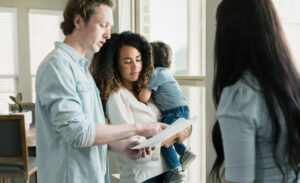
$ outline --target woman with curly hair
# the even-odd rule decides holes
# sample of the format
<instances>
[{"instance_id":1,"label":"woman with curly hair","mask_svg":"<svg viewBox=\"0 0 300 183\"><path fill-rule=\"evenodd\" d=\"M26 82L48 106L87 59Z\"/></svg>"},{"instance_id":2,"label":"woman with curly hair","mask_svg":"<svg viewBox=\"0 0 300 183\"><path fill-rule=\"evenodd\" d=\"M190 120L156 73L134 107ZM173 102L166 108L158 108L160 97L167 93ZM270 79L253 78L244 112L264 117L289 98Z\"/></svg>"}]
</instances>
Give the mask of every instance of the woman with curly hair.
<instances>
[{"instance_id":1,"label":"woman with curly hair","mask_svg":"<svg viewBox=\"0 0 300 183\"><path fill-rule=\"evenodd\" d=\"M151 102L145 103L139 102L138 98L138 93L147 83L153 71L151 47L145 38L138 34L130 32L124 32L120 34L112 34L111 39L101 48L100 52L95 54L90 67L90 70L99 89L102 102L109 122L113 125L126 123L131 124L146 123L160 120L160 112ZM163 173L167 171L167 167L163 158L160 152L160 148L156 148L152 154L136 161L128 158L122 154L116 154L120 167L120 182L125 183L158 182L156 183L163 182Z\"/></svg>"}]
</instances>

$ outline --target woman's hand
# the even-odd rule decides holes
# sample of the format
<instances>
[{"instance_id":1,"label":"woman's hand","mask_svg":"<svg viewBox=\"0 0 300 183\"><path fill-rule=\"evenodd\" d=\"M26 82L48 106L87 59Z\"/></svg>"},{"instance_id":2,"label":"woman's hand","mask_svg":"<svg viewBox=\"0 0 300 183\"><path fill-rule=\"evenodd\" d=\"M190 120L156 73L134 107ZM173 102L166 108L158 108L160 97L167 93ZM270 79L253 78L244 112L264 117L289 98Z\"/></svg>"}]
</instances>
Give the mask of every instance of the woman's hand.
<instances>
[{"instance_id":1,"label":"woman's hand","mask_svg":"<svg viewBox=\"0 0 300 183\"><path fill-rule=\"evenodd\" d=\"M141 158L145 158L148 154L149 156L154 149L155 151L155 147L151 147L143 149L135 150L137 149L130 149L133 147L139 144L140 144L140 142L136 140L128 139L123 139L125 140L117 141L119 142L109 144L109 149L115 152L119 152L124 154L128 157L134 160L140 159Z\"/></svg>"},{"instance_id":2,"label":"woman's hand","mask_svg":"<svg viewBox=\"0 0 300 183\"><path fill-rule=\"evenodd\" d=\"M140 148L141 156L139 157L143 158L147 157L146 156L151 154L151 152L155 150L155 147L147 147L149 148L141 149Z\"/></svg>"}]
</instances>

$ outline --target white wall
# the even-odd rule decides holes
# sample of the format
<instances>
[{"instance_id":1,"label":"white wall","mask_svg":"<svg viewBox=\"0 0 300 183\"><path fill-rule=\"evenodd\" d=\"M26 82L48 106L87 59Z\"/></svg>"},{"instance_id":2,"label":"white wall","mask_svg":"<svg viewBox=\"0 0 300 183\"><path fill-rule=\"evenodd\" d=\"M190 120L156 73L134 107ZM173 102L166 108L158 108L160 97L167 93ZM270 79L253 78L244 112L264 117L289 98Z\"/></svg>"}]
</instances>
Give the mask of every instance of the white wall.
<instances>
[{"instance_id":1,"label":"white wall","mask_svg":"<svg viewBox=\"0 0 300 183\"><path fill-rule=\"evenodd\" d=\"M218 5L221 0L206 0L206 93L206 108L205 106L206 114L206 169L206 176L207 183L211 182L211 180L209 180L209 173L211 169L213 162L215 158L215 152L213 148L211 137L211 134L212 128L215 122L215 111L212 96L213 79L214 65L213 67L214 61L214 56L213 58L214 49L215 31L216 9Z\"/></svg>"}]
</instances>

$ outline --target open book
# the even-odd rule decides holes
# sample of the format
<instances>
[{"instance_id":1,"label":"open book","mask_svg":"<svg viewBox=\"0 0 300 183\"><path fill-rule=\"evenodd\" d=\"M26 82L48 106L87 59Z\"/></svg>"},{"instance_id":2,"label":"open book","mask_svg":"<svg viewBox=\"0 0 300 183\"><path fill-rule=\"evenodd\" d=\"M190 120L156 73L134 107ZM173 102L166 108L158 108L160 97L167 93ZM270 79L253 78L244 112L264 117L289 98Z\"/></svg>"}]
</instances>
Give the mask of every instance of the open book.
<instances>
[{"instance_id":1,"label":"open book","mask_svg":"<svg viewBox=\"0 0 300 183\"><path fill-rule=\"evenodd\" d=\"M173 123L165 129L159 133L152 137L144 141L140 144L131 148L132 149L141 149L149 147L153 147L156 146L170 137L171 137L181 131L188 127L198 120L197 116L192 118L187 120L183 118L180 118Z\"/></svg>"}]
</instances>

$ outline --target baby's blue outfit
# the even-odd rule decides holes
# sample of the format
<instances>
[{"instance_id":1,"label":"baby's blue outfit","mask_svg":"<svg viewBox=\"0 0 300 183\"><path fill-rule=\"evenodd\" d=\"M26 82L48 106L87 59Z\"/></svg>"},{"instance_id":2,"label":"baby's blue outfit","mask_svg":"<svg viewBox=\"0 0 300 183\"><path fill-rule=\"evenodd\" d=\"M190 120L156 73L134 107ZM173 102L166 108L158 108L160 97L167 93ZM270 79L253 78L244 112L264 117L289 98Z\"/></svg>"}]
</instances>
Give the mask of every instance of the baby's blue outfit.
<instances>
[{"instance_id":1,"label":"baby's blue outfit","mask_svg":"<svg viewBox=\"0 0 300 183\"><path fill-rule=\"evenodd\" d=\"M149 83L147 87L152 90L152 97L156 105L162 112L162 122L167 124L171 124L177 120L177 119L182 118L189 119L189 109L179 86L177 82L171 74L170 75L169 69L161 67L157 67L154 71L154 75L150 78ZM170 169L181 166L177 154L182 155L186 151L186 147L183 143L177 144L179 143L174 143L174 145L167 148L161 148L163 154L167 164Z\"/></svg>"},{"instance_id":2,"label":"baby's blue outfit","mask_svg":"<svg viewBox=\"0 0 300 183\"><path fill-rule=\"evenodd\" d=\"M272 151L273 142L272 135L272 124L262 91L256 79L247 71L240 80L234 84L223 89L217 111L217 116L220 126L222 135L225 158L225 180L232 182L250 182L254 181L256 183L282 183L282 175L277 167L273 158ZM295 177L294 173L287 170L288 160L286 154L286 145L287 131L283 114L281 109L278 104L276 107L277 114L279 118L281 133L277 150L279 162L282 166L283 170L287 173L288 183L292 183Z\"/></svg>"}]
</instances>

